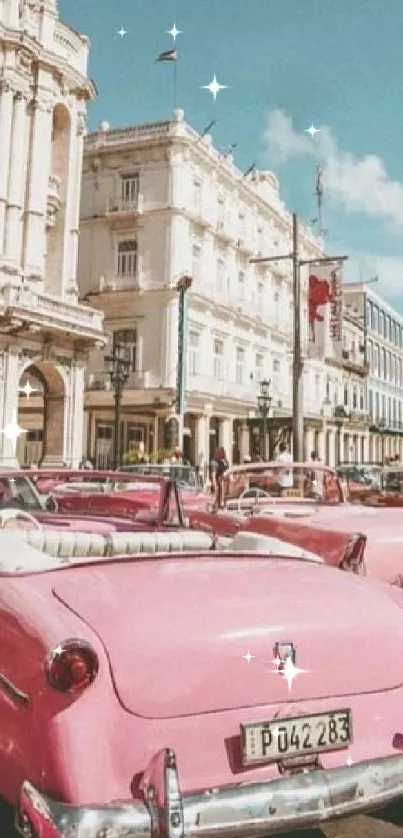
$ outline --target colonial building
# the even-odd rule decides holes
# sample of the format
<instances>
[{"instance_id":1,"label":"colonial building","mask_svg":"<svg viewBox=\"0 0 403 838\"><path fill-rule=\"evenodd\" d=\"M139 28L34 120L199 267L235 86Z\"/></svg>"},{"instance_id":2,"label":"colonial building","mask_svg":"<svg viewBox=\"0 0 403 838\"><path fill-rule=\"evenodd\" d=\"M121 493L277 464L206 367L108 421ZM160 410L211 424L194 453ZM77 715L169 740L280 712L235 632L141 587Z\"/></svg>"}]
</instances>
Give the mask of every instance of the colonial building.
<instances>
[{"instance_id":1,"label":"colonial building","mask_svg":"<svg viewBox=\"0 0 403 838\"><path fill-rule=\"evenodd\" d=\"M102 341L102 313L79 303L76 273L82 157L87 102L95 95L94 87L87 77L88 40L59 21L56 0L2 0L0 6L0 418L0 463L16 465L15 446L7 430L17 423L26 431L18 440L17 455L20 462L42 459L49 465L64 461L76 465L82 454L84 385L84 374L89 348Z\"/></svg>"},{"instance_id":2,"label":"colonial building","mask_svg":"<svg viewBox=\"0 0 403 838\"><path fill-rule=\"evenodd\" d=\"M187 359L185 437L186 453L197 461L208 459L217 444L223 444L232 459L258 452L261 429L257 403L260 381L270 378L272 400L269 423L272 449L280 433L289 434L291 426L293 311L291 261L251 264L251 257L280 255L291 252L292 220L279 197L279 185L272 172L254 172L247 176L237 169L231 156L215 150L210 136L200 136L185 122L182 111L175 111L172 121L111 130L106 122L85 139L79 256L79 269L81 297L105 313L106 329L128 348L134 366L123 395L122 428L122 453L134 444L151 453L166 447L171 439L169 432L176 394L178 358L178 281L185 273L194 279L188 294L188 314L182 349ZM86 398L88 438L87 452L103 465L110 464L114 430L113 394L102 350L91 357ZM322 360L305 363L305 404L306 446L314 446L323 428L323 406L325 399L325 368ZM301 229L300 254L302 259L321 257L320 246L307 229ZM302 297L306 320L306 294Z\"/></svg>"},{"instance_id":3,"label":"colonial building","mask_svg":"<svg viewBox=\"0 0 403 838\"><path fill-rule=\"evenodd\" d=\"M403 457L403 317L375 292L372 285L363 283L349 286L345 290L345 299L359 314L365 333L364 346L365 358L369 371L366 392L366 409L371 419L368 456L370 461L380 461L397 455Z\"/></svg>"},{"instance_id":4,"label":"colonial building","mask_svg":"<svg viewBox=\"0 0 403 838\"><path fill-rule=\"evenodd\" d=\"M328 420L328 428L326 434L326 460L334 465L343 462L369 462L369 434L370 418L368 413L366 392L368 371L365 348L365 331L364 320L359 311L349 302L348 286L345 286L343 296L342 356L338 358L327 356L325 360L327 368L326 381L326 409Z\"/></svg>"}]
</instances>

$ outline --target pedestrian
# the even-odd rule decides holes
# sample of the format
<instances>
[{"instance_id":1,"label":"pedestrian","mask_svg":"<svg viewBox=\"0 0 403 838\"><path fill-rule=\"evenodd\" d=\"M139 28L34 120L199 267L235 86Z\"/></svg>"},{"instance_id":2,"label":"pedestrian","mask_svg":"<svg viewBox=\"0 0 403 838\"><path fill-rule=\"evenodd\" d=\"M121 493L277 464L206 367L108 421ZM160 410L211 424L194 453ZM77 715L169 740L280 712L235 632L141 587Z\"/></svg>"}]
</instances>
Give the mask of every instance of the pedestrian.
<instances>
[{"instance_id":1,"label":"pedestrian","mask_svg":"<svg viewBox=\"0 0 403 838\"><path fill-rule=\"evenodd\" d=\"M223 447L218 447L216 451L215 455L210 464L211 491L215 494L215 499L214 506L215 510L224 508L225 504L225 481L224 476L229 467L229 464L225 450Z\"/></svg>"},{"instance_id":2,"label":"pedestrian","mask_svg":"<svg viewBox=\"0 0 403 838\"><path fill-rule=\"evenodd\" d=\"M284 489L293 488L293 475L292 468L285 467L279 470L277 483L280 491ZM293 460L291 453L289 452L287 444L285 442L281 442L279 446L279 452L276 457L276 463L292 464Z\"/></svg>"}]
</instances>

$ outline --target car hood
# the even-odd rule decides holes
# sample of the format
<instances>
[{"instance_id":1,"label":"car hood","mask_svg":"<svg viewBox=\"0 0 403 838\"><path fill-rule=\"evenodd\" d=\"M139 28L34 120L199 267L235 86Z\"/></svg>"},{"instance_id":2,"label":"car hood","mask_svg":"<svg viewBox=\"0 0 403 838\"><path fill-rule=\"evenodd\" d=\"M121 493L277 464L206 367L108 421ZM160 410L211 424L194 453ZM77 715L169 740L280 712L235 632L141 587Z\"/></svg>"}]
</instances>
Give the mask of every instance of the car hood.
<instances>
[{"instance_id":1,"label":"car hood","mask_svg":"<svg viewBox=\"0 0 403 838\"><path fill-rule=\"evenodd\" d=\"M296 560L229 554L225 557L164 557L108 562L107 566L83 567L64 572L55 579L53 594L85 622L101 638L109 659L116 694L126 710L142 717L165 718L280 702L339 696L390 689L403 683L403 612L381 587L373 586L360 578L328 567ZM296 666L303 670L289 687L283 675L276 672L273 662L275 642L292 642L296 648Z\"/></svg>"}]
</instances>

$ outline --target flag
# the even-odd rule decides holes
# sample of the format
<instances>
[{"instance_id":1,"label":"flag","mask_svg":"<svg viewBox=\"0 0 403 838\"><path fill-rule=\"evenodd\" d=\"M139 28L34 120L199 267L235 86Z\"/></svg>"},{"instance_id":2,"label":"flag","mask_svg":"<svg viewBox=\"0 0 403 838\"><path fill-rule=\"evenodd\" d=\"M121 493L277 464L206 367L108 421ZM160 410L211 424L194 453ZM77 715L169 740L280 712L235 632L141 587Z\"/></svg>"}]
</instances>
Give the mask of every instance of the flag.
<instances>
[{"instance_id":1,"label":"flag","mask_svg":"<svg viewBox=\"0 0 403 838\"><path fill-rule=\"evenodd\" d=\"M319 265L309 265L308 292L308 357L322 359L326 357L341 359L342 355L342 263L327 263Z\"/></svg>"},{"instance_id":2,"label":"flag","mask_svg":"<svg viewBox=\"0 0 403 838\"><path fill-rule=\"evenodd\" d=\"M155 63L162 61L177 61L178 57L178 53L176 49L173 49L162 52L155 60Z\"/></svg>"}]
</instances>

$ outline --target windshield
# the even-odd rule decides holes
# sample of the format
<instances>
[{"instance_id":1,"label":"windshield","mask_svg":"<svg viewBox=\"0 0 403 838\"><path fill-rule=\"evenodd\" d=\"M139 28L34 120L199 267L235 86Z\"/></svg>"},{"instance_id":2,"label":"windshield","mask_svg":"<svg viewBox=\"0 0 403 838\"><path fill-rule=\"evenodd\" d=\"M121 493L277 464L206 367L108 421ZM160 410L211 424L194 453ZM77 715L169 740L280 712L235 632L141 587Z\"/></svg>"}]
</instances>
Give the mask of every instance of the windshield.
<instances>
[{"instance_id":1,"label":"windshield","mask_svg":"<svg viewBox=\"0 0 403 838\"><path fill-rule=\"evenodd\" d=\"M11 508L17 508L29 511L44 511L40 503L37 495L29 479L25 477L12 477L0 476L0 509Z\"/></svg>"},{"instance_id":2,"label":"windshield","mask_svg":"<svg viewBox=\"0 0 403 838\"><path fill-rule=\"evenodd\" d=\"M287 462L264 466L251 466L247 468L235 469L229 471L226 477L228 499L252 498L256 495L263 503L265 497L272 498L286 498L298 501L311 500L324 503L339 503L343 501L343 497L337 475L320 465L297 466Z\"/></svg>"},{"instance_id":3,"label":"windshield","mask_svg":"<svg viewBox=\"0 0 403 838\"><path fill-rule=\"evenodd\" d=\"M381 466L359 465L352 464L352 465L341 466L336 470L341 479L345 480L348 482L362 484L366 486L375 486L379 485L381 474Z\"/></svg>"},{"instance_id":4,"label":"windshield","mask_svg":"<svg viewBox=\"0 0 403 838\"><path fill-rule=\"evenodd\" d=\"M167 477L180 483L190 489L197 489L201 488L201 481L195 468L191 466L170 464L165 465L161 464L135 464L137 465L123 467L122 471L147 475L158 475Z\"/></svg>"},{"instance_id":5,"label":"windshield","mask_svg":"<svg viewBox=\"0 0 403 838\"><path fill-rule=\"evenodd\" d=\"M403 494L403 469L393 468L391 469L384 469L382 472L382 489L387 492L398 494Z\"/></svg>"}]
</instances>

